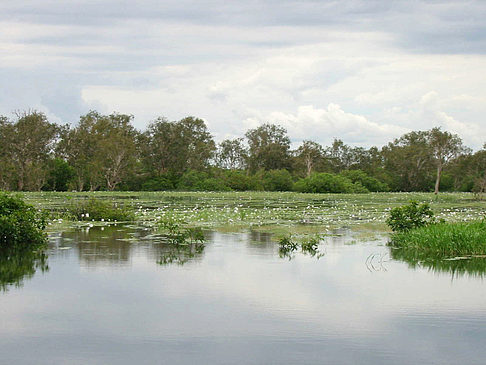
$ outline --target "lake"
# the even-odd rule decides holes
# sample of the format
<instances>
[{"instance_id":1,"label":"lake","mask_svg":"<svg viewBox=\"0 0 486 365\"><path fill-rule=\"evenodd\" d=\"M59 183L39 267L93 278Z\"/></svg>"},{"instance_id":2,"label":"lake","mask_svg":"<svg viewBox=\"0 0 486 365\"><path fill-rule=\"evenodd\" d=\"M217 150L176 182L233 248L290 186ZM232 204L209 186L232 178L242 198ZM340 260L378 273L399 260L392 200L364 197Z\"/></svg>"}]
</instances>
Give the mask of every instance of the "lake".
<instances>
[{"instance_id":1,"label":"lake","mask_svg":"<svg viewBox=\"0 0 486 365\"><path fill-rule=\"evenodd\" d=\"M200 251L175 251L150 231L136 226L108 225L71 229L51 234L47 258L36 258L19 264L0 263L1 288L0 295L0 364L324 364L484 364L486 352L486 289L481 268L468 268L468 263L452 262L447 267L407 262L390 252L385 234L365 239L349 229L335 229L320 242L318 253L310 254L297 251L284 256L269 233L249 230L226 233L205 229L206 246Z\"/></svg>"}]
</instances>

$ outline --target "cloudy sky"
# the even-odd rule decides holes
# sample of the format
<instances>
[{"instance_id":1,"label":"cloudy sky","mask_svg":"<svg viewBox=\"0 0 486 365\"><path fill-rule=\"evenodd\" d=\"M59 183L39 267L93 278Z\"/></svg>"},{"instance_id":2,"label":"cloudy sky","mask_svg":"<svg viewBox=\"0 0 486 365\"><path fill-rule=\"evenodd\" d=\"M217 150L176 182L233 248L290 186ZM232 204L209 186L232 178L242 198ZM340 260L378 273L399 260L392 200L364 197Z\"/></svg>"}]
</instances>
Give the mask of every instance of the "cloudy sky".
<instances>
[{"instance_id":1,"label":"cloudy sky","mask_svg":"<svg viewBox=\"0 0 486 365\"><path fill-rule=\"evenodd\" d=\"M0 8L0 114L11 116L13 111L32 108L45 111L53 122L76 123L80 115L92 109L105 113L115 111L135 115L135 126L141 130L158 115L174 120L191 114L205 119L217 140L243 135L246 130L267 121L285 126L295 144L307 138L327 145L336 136L349 144L362 146L381 145L406 132L438 126L460 135L468 146L479 149L486 140L486 1L395 0L211 0L151 0L139 1L107 0L1 0Z\"/></svg>"}]
</instances>

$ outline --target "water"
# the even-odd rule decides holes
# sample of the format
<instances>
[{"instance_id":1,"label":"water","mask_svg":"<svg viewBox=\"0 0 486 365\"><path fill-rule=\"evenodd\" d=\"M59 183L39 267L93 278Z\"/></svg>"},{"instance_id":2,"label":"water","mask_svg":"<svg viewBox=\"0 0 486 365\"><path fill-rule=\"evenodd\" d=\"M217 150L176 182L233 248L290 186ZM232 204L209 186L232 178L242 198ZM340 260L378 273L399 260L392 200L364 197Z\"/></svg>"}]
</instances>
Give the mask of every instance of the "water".
<instances>
[{"instance_id":1,"label":"water","mask_svg":"<svg viewBox=\"0 0 486 365\"><path fill-rule=\"evenodd\" d=\"M353 240L349 233L328 239L319 249L324 255L318 259L298 252L290 259L280 257L278 247L268 235L252 232L230 234L207 232L207 245L202 252L184 256L183 264L160 264L161 258L167 255L167 247L156 242L149 233L135 228L95 227L87 231L66 232L52 239L47 261L48 268L38 264L36 269L16 274L16 285L3 282L3 290L0 294L0 363L5 364L289 364L483 364L486 357L486 295L484 278L475 271L461 274L422 266L413 268L406 262L391 259L389 249L382 240L350 244ZM7 270L0 264L0 274L5 276Z\"/></svg>"}]
</instances>

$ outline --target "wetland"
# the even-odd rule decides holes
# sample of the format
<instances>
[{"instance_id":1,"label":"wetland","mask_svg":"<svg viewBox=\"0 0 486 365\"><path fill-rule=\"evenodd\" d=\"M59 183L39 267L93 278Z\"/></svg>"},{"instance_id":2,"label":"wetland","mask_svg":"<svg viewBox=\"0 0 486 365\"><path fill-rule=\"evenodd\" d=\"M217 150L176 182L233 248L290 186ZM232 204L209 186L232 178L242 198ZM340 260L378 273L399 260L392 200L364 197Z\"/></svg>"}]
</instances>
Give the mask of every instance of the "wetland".
<instances>
[{"instance_id":1,"label":"wetland","mask_svg":"<svg viewBox=\"0 0 486 365\"><path fill-rule=\"evenodd\" d=\"M387 245L390 233L384 223L390 209L413 200L429 203L437 217L453 222L466 222L484 218L486 204L465 193L441 194L438 200L428 193L317 194L279 193L185 193L181 192L155 193L46 193L22 193L25 200L36 207L50 211L48 248L44 252L30 255L3 255L0 261L0 310L2 314L0 333L0 352L5 363L42 364L58 363L129 364L133 363L308 364L369 364L374 363L481 364L486 354L486 292L484 282L486 259L480 257L443 259L392 248ZM67 208L94 197L134 212L131 221L73 219Z\"/></svg>"}]
</instances>

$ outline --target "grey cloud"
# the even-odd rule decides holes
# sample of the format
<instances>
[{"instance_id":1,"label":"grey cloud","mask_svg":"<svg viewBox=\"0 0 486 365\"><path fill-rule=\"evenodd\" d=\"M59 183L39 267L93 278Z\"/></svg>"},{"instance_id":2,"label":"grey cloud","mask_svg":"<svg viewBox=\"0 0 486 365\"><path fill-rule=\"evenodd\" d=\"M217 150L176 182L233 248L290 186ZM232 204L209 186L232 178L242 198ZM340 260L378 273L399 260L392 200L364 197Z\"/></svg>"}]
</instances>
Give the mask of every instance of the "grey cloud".
<instances>
[{"instance_id":1,"label":"grey cloud","mask_svg":"<svg viewBox=\"0 0 486 365\"><path fill-rule=\"evenodd\" d=\"M69 2L47 1L20 1L0 5L0 19L16 20L44 24L61 24L104 27L108 25L118 26L129 20L147 20L164 24L171 22L183 25L240 26L252 27L259 26L314 26L316 30L329 28L350 31L376 31L385 32L393 36L401 47L419 52L472 53L486 53L486 31L484 19L486 15L486 3L482 1L413 1L370 0L326 1L307 0L294 1L290 0L244 1L225 1L221 0L209 1L147 1L141 2L108 0L101 2L95 2L78 0Z\"/></svg>"}]
</instances>

